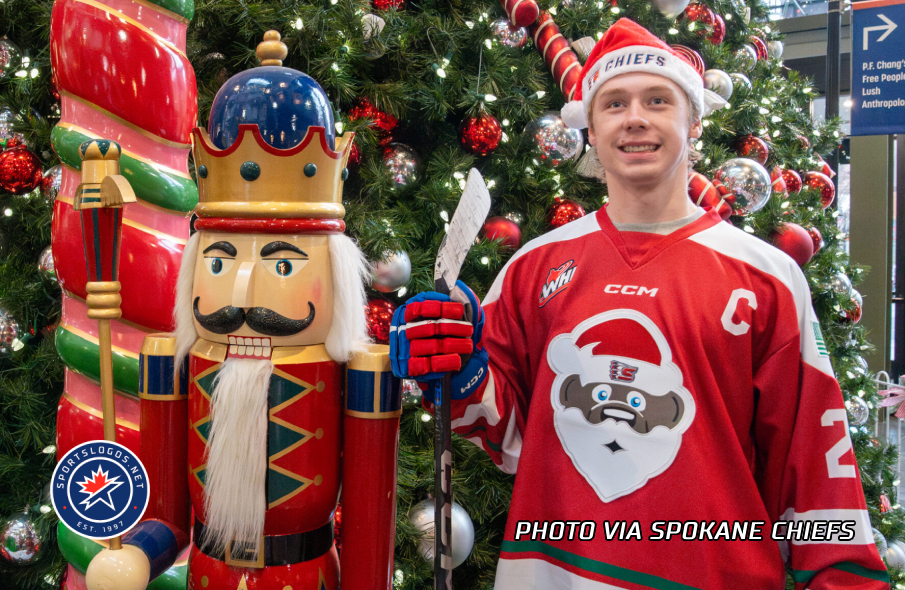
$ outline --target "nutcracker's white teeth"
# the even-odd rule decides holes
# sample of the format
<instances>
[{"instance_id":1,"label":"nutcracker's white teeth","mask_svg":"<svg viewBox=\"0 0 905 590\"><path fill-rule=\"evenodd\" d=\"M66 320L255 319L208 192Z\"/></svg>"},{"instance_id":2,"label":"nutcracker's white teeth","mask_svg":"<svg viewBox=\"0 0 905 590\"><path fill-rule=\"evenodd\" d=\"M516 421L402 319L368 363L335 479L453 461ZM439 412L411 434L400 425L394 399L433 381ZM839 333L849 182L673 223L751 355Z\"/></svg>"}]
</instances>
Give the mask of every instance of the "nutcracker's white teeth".
<instances>
[{"instance_id":1,"label":"nutcracker's white teeth","mask_svg":"<svg viewBox=\"0 0 905 590\"><path fill-rule=\"evenodd\" d=\"M227 358L234 358L265 359L270 359L272 354L271 339L266 337L256 337L228 336L229 344Z\"/></svg>"}]
</instances>

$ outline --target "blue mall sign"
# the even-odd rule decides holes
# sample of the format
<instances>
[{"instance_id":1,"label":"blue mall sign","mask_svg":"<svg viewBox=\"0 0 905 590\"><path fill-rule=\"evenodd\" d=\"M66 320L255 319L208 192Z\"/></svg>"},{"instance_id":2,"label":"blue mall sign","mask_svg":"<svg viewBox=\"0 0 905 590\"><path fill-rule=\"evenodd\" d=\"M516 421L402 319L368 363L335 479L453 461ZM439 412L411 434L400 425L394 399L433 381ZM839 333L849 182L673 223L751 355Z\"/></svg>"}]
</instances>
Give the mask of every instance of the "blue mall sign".
<instances>
[{"instance_id":1,"label":"blue mall sign","mask_svg":"<svg viewBox=\"0 0 905 590\"><path fill-rule=\"evenodd\" d=\"M870 0L852 3L852 34L851 135L884 135L905 133L905 25L905 0Z\"/></svg>"}]
</instances>

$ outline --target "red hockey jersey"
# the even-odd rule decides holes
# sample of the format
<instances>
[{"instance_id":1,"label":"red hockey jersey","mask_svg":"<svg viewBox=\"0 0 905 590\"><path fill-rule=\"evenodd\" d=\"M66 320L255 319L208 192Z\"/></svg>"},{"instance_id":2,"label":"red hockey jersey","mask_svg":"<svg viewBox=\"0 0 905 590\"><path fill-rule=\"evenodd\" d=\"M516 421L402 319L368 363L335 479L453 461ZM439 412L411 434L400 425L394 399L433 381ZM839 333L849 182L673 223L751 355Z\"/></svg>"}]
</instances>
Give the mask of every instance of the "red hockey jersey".
<instances>
[{"instance_id":1,"label":"red hockey jersey","mask_svg":"<svg viewBox=\"0 0 905 590\"><path fill-rule=\"evenodd\" d=\"M486 320L482 341L490 356L490 378L468 399L452 402L453 427L460 435L482 446L501 469L517 475L496 580L495 590L707 589L783 589L787 562L800 589L888 589L888 575L875 547L851 443L841 391L835 380L805 278L793 260L770 245L727 224L713 211L655 242L643 255L633 255L603 209L530 242L505 265L484 301Z\"/></svg>"}]
</instances>

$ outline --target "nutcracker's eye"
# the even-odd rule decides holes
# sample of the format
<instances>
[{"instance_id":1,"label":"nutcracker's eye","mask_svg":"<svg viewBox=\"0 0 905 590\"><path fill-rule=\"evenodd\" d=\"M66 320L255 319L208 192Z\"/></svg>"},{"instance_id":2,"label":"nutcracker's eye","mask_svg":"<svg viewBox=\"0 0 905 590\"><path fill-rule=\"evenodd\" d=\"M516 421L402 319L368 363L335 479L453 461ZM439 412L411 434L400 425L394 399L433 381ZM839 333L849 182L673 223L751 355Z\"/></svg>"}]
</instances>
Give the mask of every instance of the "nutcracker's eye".
<instances>
[{"instance_id":1,"label":"nutcracker's eye","mask_svg":"<svg viewBox=\"0 0 905 590\"><path fill-rule=\"evenodd\" d=\"M631 407L639 411L643 411L646 406L646 400L643 395L638 392L631 392L628 397L627 401Z\"/></svg>"},{"instance_id":2,"label":"nutcracker's eye","mask_svg":"<svg viewBox=\"0 0 905 590\"><path fill-rule=\"evenodd\" d=\"M230 269L235 261L233 258L206 256L205 259L205 264L209 272L214 276L221 276L227 273Z\"/></svg>"},{"instance_id":3,"label":"nutcracker's eye","mask_svg":"<svg viewBox=\"0 0 905 590\"><path fill-rule=\"evenodd\" d=\"M607 402L612 394L612 390L611 386L605 384L601 384L594 387L592 391L592 395L594 403L601 404Z\"/></svg>"},{"instance_id":4,"label":"nutcracker's eye","mask_svg":"<svg viewBox=\"0 0 905 590\"><path fill-rule=\"evenodd\" d=\"M264 259L263 263L265 267L270 273L279 278L288 278L297 274L307 263L308 258L291 257L279 258L275 258Z\"/></svg>"}]
</instances>

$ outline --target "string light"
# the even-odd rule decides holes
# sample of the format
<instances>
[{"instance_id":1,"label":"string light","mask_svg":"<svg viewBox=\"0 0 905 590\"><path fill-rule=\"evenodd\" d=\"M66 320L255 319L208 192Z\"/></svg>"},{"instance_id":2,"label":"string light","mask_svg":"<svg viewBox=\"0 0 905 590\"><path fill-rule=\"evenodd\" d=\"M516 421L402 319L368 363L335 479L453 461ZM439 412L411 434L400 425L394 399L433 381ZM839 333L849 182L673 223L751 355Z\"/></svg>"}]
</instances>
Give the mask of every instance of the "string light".
<instances>
[{"instance_id":1,"label":"string light","mask_svg":"<svg viewBox=\"0 0 905 590\"><path fill-rule=\"evenodd\" d=\"M489 258L485 256L480 259L480 262L484 265L489 265Z\"/></svg>"},{"instance_id":2,"label":"string light","mask_svg":"<svg viewBox=\"0 0 905 590\"><path fill-rule=\"evenodd\" d=\"M493 102L497 100L496 96L492 94L486 94L483 99L487 102Z\"/></svg>"},{"instance_id":3,"label":"string light","mask_svg":"<svg viewBox=\"0 0 905 590\"><path fill-rule=\"evenodd\" d=\"M667 32L671 35L676 35L679 33L678 29L674 28L670 28Z\"/></svg>"},{"instance_id":4,"label":"string light","mask_svg":"<svg viewBox=\"0 0 905 590\"><path fill-rule=\"evenodd\" d=\"M304 27L303 22L301 18L297 18L297 19L294 24L294 27L298 30L302 30Z\"/></svg>"}]
</instances>

